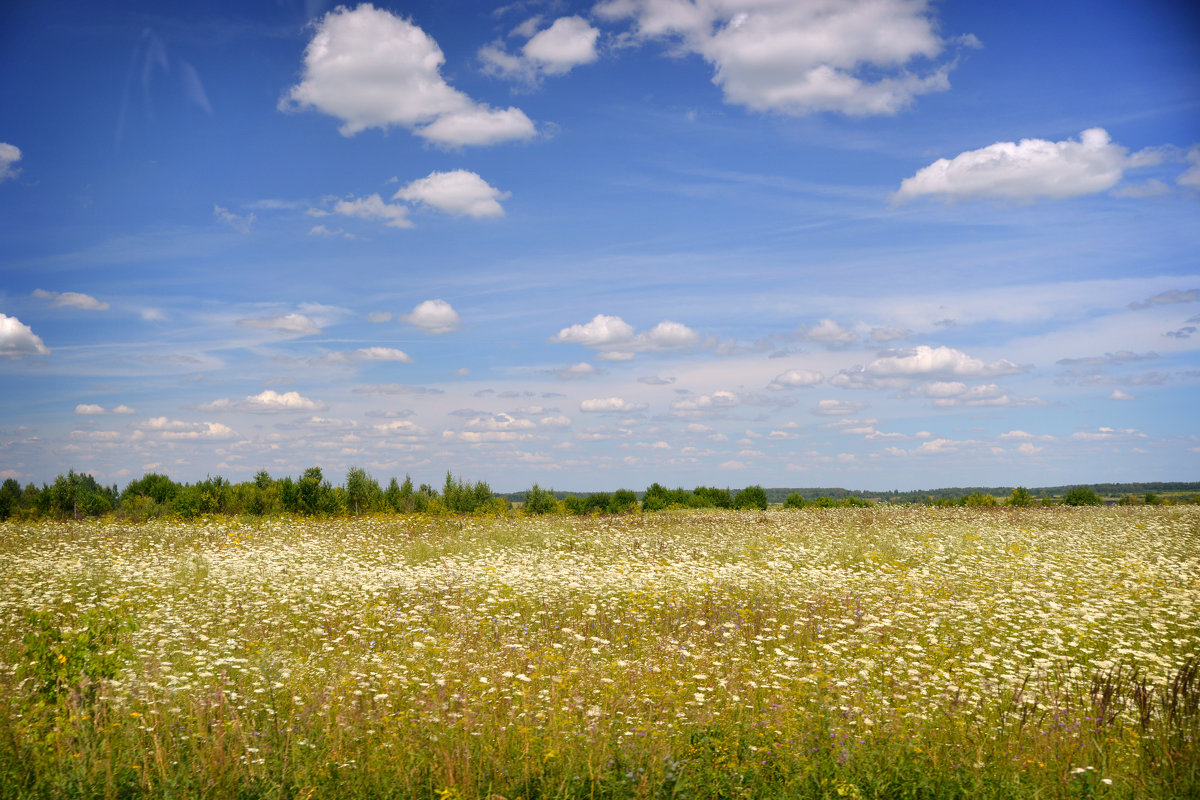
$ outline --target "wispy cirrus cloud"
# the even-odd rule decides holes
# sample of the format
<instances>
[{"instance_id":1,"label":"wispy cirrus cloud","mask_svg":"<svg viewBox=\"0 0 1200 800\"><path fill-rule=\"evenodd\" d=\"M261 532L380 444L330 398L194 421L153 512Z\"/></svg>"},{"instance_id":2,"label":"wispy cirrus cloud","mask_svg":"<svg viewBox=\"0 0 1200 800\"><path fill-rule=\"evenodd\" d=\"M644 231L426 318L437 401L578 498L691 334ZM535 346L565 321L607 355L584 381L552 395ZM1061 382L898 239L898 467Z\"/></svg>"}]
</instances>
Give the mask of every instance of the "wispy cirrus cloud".
<instances>
[{"instance_id":1,"label":"wispy cirrus cloud","mask_svg":"<svg viewBox=\"0 0 1200 800\"><path fill-rule=\"evenodd\" d=\"M91 295L75 292L59 292L36 289L32 292L32 296L40 299L49 300L52 307L61 308L72 308L81 310L98 311L109 310L111 304L99 300Z\"/></svg>"}]
</instances>

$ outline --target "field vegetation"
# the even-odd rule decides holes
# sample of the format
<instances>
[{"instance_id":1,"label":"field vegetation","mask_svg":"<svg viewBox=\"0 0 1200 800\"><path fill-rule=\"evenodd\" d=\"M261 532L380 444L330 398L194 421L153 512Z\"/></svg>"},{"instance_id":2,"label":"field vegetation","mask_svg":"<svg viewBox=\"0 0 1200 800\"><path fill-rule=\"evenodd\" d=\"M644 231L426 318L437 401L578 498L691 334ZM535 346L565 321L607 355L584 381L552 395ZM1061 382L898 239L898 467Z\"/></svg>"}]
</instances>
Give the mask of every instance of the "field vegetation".
<instances>
[{"instance_id":1,"label":"field vegetation","mask_svg":"<svg viewBox=\"0 0 1200 800\"><path fill-rule=\"evenodd\" d=\"M1131 507L814 508L583 516L366 514L357 517L48 522L7 521L0 530L0 797L425 798L436 800L544 798L1171 798L1200 796L1200 507L1139 505Z\"/></svg>"}]
</instances>

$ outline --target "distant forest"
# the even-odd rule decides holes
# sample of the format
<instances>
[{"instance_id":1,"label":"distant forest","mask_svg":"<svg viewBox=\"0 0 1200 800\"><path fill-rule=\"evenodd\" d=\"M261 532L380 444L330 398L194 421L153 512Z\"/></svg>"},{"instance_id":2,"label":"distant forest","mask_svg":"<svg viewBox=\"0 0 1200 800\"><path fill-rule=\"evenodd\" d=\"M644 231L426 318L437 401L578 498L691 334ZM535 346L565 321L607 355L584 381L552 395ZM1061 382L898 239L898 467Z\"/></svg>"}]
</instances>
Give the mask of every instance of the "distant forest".
<instances>
[{"instance_id":1,"label":"distant forest","mask_svg":"<svg viewBox=\"0 0 1200 800\"><path fill-rule=\"evenodd\" d=\"M947 506L999 506L1200 503L1200 482L1116 483L1033 488L1017 487L960 487L913 491L856 491L839 488L767 488L754 485L735 491L729 488L703 487L670 489L656 482L643 491L621 489L614 492L565 492L533 486L522 492L495 494L486 482L470 483L448 472L440 489L424 483L416 487L408 476L401 482L392 477L385 487L360 467L348 470L343 486L332 486L319 467L311 467L297 477L276 478L261 470L252 480L235 484L217 476L193 483L179 483L162 474L148 473L120 490L117 485L105 486L89 474L69 471L50 484L22 486L12 477L0 484L0 519L71 519L109 517L138 521L162 517L187 518L211 515L262 517L276 515L341 516L367 514L459 514L506 513L515 509L528 514L616 514L681 509L725 508L730 509L861 507L884 503Z\"/></svg>"}]
</instances>

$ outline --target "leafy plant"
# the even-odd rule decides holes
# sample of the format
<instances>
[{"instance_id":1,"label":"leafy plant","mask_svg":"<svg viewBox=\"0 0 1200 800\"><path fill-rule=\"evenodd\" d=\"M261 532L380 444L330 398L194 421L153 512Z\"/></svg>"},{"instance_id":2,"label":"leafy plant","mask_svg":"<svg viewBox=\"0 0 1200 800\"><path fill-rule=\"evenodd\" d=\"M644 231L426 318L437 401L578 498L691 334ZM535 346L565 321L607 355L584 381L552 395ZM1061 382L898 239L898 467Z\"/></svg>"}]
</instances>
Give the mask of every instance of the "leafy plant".
<instances>
[{"instance_id":1,"label":"leafy plant","mask_svg":"<svg viewBox=\"0 0 1200 800\"><path fill-rule=\"evenodd\" d=\"M31 681L35 693L53 699L75 687L91 692L96 681L116 678L132 652L126 634L135 628L134 622L117 609L98 607L77 616L70 627L61 627L55 615L49 612L29 612L26 616L28 630L23 639L23 677Z\"/></svg>"}]
</instances>

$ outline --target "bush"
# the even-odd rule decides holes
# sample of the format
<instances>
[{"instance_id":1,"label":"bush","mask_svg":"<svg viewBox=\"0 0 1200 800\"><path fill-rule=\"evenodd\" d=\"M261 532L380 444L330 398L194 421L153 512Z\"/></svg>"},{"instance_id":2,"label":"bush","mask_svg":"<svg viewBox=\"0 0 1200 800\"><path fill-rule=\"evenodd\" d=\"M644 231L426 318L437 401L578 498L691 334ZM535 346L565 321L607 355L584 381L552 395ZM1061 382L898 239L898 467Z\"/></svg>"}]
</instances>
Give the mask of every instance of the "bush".
<instances>
[{"instance_id":1,"label":"bush","mask_svg":"<svg viewBox=\"0 0 1200 800\"><path fill-rule=\"evenodd\" d=\"M555 513L558 509L558 502L552 491L542 489L535 483L525 494L525 500L523 509L526 514L535 514L539 515Z\"/></svg>"},{"instance_id":2,"label":"bush","mask_svg":"<svg viewBox=\"0 0 1200 800\"><path fill-rule=\"evenodd\" d=\"M789 508L796 509L803 508L805 504L804 498L797 492L791 492L786 496L784 503L784 508Z\"/></svg>"},{"instance_id":3,"label":"bush","mask_svg":"<svg viewBox=\"0 0 1200 800\"><path fill-rule=\"evenodd\" d=\"M125 660L132 656L132 650L125 635L135 627L115 609L97 608L88 611L76 618L68 629L57 625L54 615L47 612L29 612L25 618L28 630L23 639L23 676L31 681L34 692L52 699L72 689L82 687L86 680L114 679L119 674Z\"/></svg>"},{"instance_id":4,"label":"bush","mask_svg":"<svg viewBox=\"0 0 1200 800\"><path fill-rule=\"evenodd\" d=\"M1075 487L1067 492L1063 497L1062 504L1070 506L1098 506L1103 505L1103 500L1092 489L1085 487Z\"/></svg>"},{"instance_id":5,"label":"bush","mask_svg":"<svg viewBox=\"0 0 1200 800\"><path fill-rule=\"evenodd\" d=\"M765 510L768 506L767 496L765 491L761 486L755 485L746 488L736 494L733 500L733 506L737 509L756 509Z\"/></svg>"}]
</instances>

